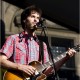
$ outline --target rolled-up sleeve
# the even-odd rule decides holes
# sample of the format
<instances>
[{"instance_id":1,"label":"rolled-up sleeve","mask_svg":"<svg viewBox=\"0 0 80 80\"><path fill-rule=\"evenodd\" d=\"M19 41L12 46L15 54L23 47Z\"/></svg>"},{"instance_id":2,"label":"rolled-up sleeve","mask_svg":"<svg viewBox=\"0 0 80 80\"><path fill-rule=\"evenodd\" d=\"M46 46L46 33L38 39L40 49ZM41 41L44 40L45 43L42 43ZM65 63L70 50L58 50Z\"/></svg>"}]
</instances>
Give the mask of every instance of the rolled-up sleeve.
<instances>
[{"instance_id":1,"label":"rolled-up sleeve","mask_svg":"<svg viewBox=\"0 0 80 80\"><path fill-rule=\"evenodd\" d=\"M0 52L4 54L9 58L10 58L13 53L13 50L14 40L12 36L9 36L6 40L0 51Z\"/></svg>"}]
</instances>

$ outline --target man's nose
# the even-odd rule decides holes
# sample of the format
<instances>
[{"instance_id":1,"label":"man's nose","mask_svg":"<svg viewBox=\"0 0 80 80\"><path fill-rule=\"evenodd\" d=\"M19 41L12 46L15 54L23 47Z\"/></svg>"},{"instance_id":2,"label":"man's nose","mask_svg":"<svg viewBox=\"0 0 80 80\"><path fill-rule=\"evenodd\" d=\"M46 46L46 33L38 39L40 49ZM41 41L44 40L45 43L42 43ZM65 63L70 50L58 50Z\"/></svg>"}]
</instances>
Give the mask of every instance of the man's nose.
<instances>
[{"instance_id":1,"label":"man's nose","mask_svg":"<svg viewBox=\"0 0 80 80\"><path fill-rule=\"evenodd\" d=\"M36 18L34 20L34 22L38 23L36 22L40 21Z\"/></svg>"},{"instance_id":2,"label":"man's nose","mask_svg":"<svg viewBox=\"0 0 80 80\"><path fill-rule=\"evenodd\" d=\"M37 19L34 19L34 22L37 22Z\"/></svg>"}]
</instances>

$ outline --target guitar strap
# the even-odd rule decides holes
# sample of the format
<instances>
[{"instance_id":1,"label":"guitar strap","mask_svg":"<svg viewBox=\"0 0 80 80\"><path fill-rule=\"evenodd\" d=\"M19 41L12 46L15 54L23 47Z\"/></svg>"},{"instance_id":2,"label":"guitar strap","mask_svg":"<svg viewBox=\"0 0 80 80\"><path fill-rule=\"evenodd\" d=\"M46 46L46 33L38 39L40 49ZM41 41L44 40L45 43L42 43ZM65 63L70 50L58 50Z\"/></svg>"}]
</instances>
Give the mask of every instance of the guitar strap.
<instances>
[{"instance_id":1,"label":"guitar strap","mask_svg":"<svg viewBox=\"0 0 80 80\"><path fill-rule=\"evenodd\" d=\"M39 60L41 63L41 60L43 65L44 62L44 54L43 45L43 41L39 40Z\"/></svg>"}]
</instances>

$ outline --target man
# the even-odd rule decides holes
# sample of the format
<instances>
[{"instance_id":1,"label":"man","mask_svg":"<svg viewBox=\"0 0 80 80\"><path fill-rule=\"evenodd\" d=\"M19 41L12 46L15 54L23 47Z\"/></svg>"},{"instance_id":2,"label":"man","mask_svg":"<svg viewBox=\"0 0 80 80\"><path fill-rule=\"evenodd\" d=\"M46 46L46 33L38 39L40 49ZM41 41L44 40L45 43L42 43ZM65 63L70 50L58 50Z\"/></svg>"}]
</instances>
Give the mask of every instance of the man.
<instances>
[{"instance_id":1,"label":"man","mask_svg":"<svg viewBox=\"0 0 80 80\"><path fill-rule=\"evenodd\" d=\"M18 34L12 35L8 37L5 43L0 51L1 52L0 59L1 66L2 66L10 70L15 70L13 71L17 70L27 74L27 75L32 76L32 75L34 76L36 69L36 68L30 65L28 65L30 62L35 61L40 61L41 65L44 62L45 63L49 61L49 57L46 44L43 41L43 49L44 53L43 60L40 60L40 56L41 57L39 49L40 49L39 44L40 46L40 41L38 39L37 35L35 34L35 30L37 30L37 24L41 18L42 11L34 6L31 6L27 8L22 12L21 17L21 21L22 27L24 30L24 31ZM72 49L71 48L68 52L69 57L70 56L73 56L75 51ZM46 72L49 69L46 69L45 74Z\"/></svg>"}]
</instances>

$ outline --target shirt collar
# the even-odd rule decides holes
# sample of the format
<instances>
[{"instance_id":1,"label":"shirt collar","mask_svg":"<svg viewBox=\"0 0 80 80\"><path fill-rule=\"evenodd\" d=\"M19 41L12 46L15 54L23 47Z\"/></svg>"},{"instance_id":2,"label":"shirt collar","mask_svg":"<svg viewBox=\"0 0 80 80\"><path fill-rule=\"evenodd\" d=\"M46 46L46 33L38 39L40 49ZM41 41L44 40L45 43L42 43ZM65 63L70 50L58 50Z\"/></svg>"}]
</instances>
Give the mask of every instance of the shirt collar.
<instances>
[{"instance_id":1,"label":"shirt collar","mask_svg":"<svg viewBox=\"0 0 80 80\"><path fill-rule=\"evenodd\" d=\"M23 38L33 40L31 39L32 37L35 41L39 42L38 38L36 34L33 35L35 36L31 36L28 34L26 32L26 35L24 30L23 33L22 31L19 35L19 37L22 41Z\"/></svg>"}]
</instances>

